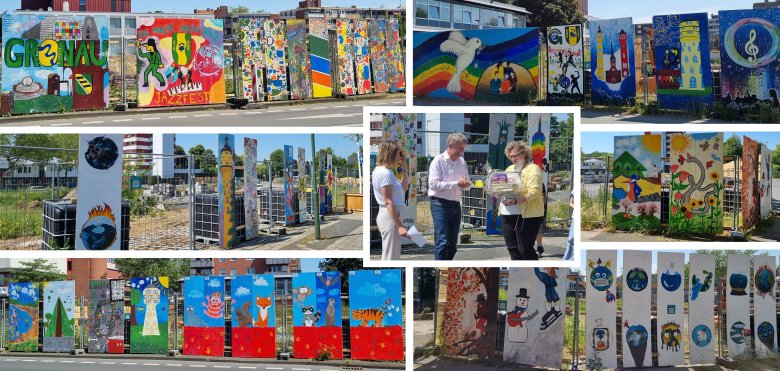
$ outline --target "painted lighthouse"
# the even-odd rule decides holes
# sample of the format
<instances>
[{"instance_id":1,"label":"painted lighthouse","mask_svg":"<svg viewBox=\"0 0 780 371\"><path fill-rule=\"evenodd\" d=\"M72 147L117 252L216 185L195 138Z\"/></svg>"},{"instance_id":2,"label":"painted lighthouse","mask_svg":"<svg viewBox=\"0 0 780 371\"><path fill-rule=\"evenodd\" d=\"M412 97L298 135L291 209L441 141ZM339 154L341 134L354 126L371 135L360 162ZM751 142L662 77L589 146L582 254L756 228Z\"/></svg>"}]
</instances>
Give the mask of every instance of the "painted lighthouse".
<instances>
[{"instance_id":1,"label":"painted lighthouse","mask_svg":"<svg viewBox=\"0 0 780 371\"><path fill-rule=\"evenodd\" d=\"M700 34L700 26L698 21L690 20L679 23L681 50L681 80L680 89L685 90L704 90L702 82L702 73L700 43L701 39Z\"/></svg>"}]
</instances>

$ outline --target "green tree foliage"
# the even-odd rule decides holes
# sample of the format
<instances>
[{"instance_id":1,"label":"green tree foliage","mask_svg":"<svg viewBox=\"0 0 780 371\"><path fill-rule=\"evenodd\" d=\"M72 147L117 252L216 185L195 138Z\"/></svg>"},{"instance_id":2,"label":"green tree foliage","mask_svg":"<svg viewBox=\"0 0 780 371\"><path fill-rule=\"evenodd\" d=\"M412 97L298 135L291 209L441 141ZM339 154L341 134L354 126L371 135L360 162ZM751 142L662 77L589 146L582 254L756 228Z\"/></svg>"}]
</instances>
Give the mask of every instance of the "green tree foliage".
<instances>
[{"instance_id":1,"label":"green tree foliage","mask_svg":"<svg viewBox=\"0 0 780 371\"><path fill-rule=\"evenodd\" d=\"M780 145L777 145L775 149L772 153L773 176L773 177L778 178L780 178Z\"/></svg>"},{"instance_id":2,"label":"green tree foliage","mask_svg":"<svg viewBox=\"0 0 780 371\"><path fill-rule=\"evenodd\" d=\"M217 158L212 149L206 149L203 145L199 144L189 149L188 154L195 155L194 162L194 169L202 169L205 176L215 176L216 174Z\"/></svg>"},{"instance_id":3,"label":"green tree foliage","mask_svg":"<svg viewBox=\"0 0 780 371\"><path fill-rule=\"evenodd\" d=\"M190 260L179 258L158 258L150 259L128 258L116 258L114 262L123 279L129 279L135 277L153 277L168 276L171 289L178 290L181 286L178 281L184 277L189 275L189 268Z\"/></svg>"},{"instance_id":4,"label":"green tree foliage","mask_svg":"<svg viewBox=\"0 0 780 371\"><path fill-rule=\"evenodd\" d=\"M187 169L188 167L188 158L184 157L176 157L174 160L174 167L177 169ZM174 151L174 155L178 156L182 156L187 155L187 154L183 147L176 145Z\"/></svg>"},{"instance_id":5,"label":"green tree foliage","mask_svg":"<svg viewBox=\"0 0 780 371\"><path fill-rule=\"evenodd\" d=\"M732 134L724 143L724 157L735 156L742 156L742 143L739 136Z\"/></svg>"},{"instance_id":6,"label":"green tree foliage","mask_svg":"<svg viewBox=\"0 0 780 371\"><path fill-rule=\"evenodd\" d=\"M535 0L514 0L511 4L522 7L530 12L528 23L528 27L539 27L542 32L546 33L546 27L561 25L576 23L581 23L586 19L579 8L579 2L576 0L547 0L543 1Z\"/></svg>"},{"instance_id":7,"label":"green tree foliage","mask_svg":"<svg viewBox=\"0 0 780 371\"><path fill-rule=\"evenodd\" d=\"M20 261L21 267L11 269L11 272L9 280L12 282L37 282L60 281L64 280L67 278L66 274L59 272L55 264L46 259L39 258L31 261Z\"/></svg>"},{"instance_id":8,"label":"green tree foliage","mask_svg":"<svg viewBox=\"0 0 780 371\"><path fill-rule=\"evenodd\" d=\"M551 164L571 164L573 160L573 155L572 139L574 135L573 126L573 115L569 114L566 120L560 122L554 114L551 118L551 130L550 135L551 139L550 144L550 160Z\"/></svg>"},{"instance_id":9,"label":"green tree foliage","mask_svg":"<svg viewBox=\"0 0 780 371\"><path fill-rule=\"evenodd\" d=\"M342 292L348 292L348 272L352 270L359 270L364 269L361 259L345 259L331 258L329 259L325 259L319 263L319 267L320 271L340 271Z\"/></svg>"},{"instance_id":10,"label":"green tree foliage","mask_svg":"<svg viewBox=\"0 0 780 371\"><path fill-rule=\"evenodd\" d=\"M713 255L715 258L715 264L716 268L715 273L715 279L727 278L727 261L729 255L747 255L749 256L755 254L757 250L748 250L696 250L696 253ZM686 262L686 281L689 276L689 264ZM767 255L767 253L762 253L758 255Z\"/></svg>"},{"instance_id":11,"label":"green tree foliage","mask_svg":"<svg viewBox=\"0 0 780 371\"><path fill-rule=\"evenodd\" d=\"M243 5L237 5L237 6L230 8L230 13L235 14L249 13L250 11L248 7Z\"/></svg>"}]
</instances>

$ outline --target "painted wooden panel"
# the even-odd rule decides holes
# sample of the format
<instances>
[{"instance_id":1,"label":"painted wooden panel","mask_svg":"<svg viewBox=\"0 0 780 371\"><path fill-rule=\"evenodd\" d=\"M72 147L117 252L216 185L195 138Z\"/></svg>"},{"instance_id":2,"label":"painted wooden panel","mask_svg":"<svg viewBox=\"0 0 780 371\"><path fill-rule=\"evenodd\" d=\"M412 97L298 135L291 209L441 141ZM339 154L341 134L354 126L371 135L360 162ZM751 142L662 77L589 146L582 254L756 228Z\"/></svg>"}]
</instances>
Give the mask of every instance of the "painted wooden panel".
<instances>
[{"instance_id":1,"label":"painted wooden panel","mask_svg":"<svg viewBox=\"0 0 780 371\"><path fill-rule=\"evenodd\" d=\"M224 276L191 276L184 277L183 292L184 320L183 337L183 355L211 356L220 357L224 355L225 335L225 321L226 301Z\"/></svg>"},{"instance_id":2,"label":"painted wooden panel","mask_svg":"<svg viewBox=\"0 0 780 371\"><path fill-rule=\"evenodd\" d=\"M354 47L354 38L353 21L348 19L336 19L337 39L337 61L339 76L339 93L346 95L356 95L355 85L354 62L355 62Z\"/></svg>"},{"instance_id":3,"label":"painted wooden panel","mask_svg":"<svg viewBox=\"0 0 780 371\"><path fill-rule=\"evenodd\" d=\"M284 21L278 20L267 20L263 22L265 66L266 68L266 88L267 100L271 101L288 100L288 86L287 84L288 72L286 61L285 45L287 44L286 29Z\"/></svg>"},{"instance_id":4,"label":"painted wooden panel","mask_svg":"<svg viewBox=\"0 0 780 371\"><path fill-rule=\"evenodd\" d=\"M629 136L618 136L614 138L614 160L612 164L613 181L613 188L611 200L612 206L612 221L616 228L622 230L635 230L639 229L652 230L660 227L661 219L661 174L663 170L663 165L661 161L661 154L662 134L649 134Z\"/></svg>"},{"instance_id":5,"label":"painted wooden panel","mask_svg":"<svg viewBox=\"0 0 780 371\"><path fill-rule=\"evenodd\" d=\"M130 279L130 303L131 307L130 324L130 353L144 353L165 354L169 351L168 336L168 327L169 305L168 294L169 282L168 277L135 277Z\"/></svg>"},{"instance_id":6,"label":"painted wooden panel","mask_svg":"<svg viewBox=\"0 0 780 371\"><path fill-rule=\"evenodd\" d=\"M7 318L8 350L12 352L38 352L39 323L40 319L39 310L39 291L37 283L29 282L19 282L17 283L9 283L8 290L9 304Z\"/></svg>"},{"instance_id":7,"label":"painted wooden panel","mask_svg":"<svg viewBox=\"0 0 780 371\"><path fill-rule=\"evenodd\" d=\"M751 337L750 334L750 302L751 288L749 284L750 272L750 256L746 255L729 255L727 259L726 300L726 306L728 357L734 359L744 359L748 357L751 351L750 346Z\"/></svg>"},{"instance_id":8,"label":"painted wooden panel","mask_svg":"<svg viewBox=\"0 0 780 371\"><path fill-rule=\"evenodd\" d=\"M238 36L240 44L242 68L241 67L242 79L242 96L253 101L263 101L265 96L263 77L264 56L263 55L263 27L262 20L255 18L241 18Z\"/></svg>"},{"instance_id":9,"label":"painted wooden panel","mask_svg":"<svg viewBox=\"0 0 780 371\"><path fill-rule=\"evenodd\" d=\"M773 176L772 155L772 151L763 144L760 148L759 186L760 200L760 217L763 219L768 217L772 210L772 182Z\"/></svg>"},{"instance_id":10,"label":"painted wooden panel","mask_svg":"<svg viewBox=\"0 0 780 371\"><path fill-rule=\"evenodd\" d=\"M350 343L351 347L351 358L361 360L391 360L404 361L404 353L403 308L402 295L401 271L396 269L385 269L381 270L362 270L349 272Z\"/></svg>"},{"instance_id":11,"label":"painted wooden panel","mask_svg":"<svg viewBox=\"0 0 780 371\"><path fill-rule=\"evenodd\" d=\"M685 336L686 332L683 327L685 322L685 309L684 304L685 298L684 277L685 271L685 253L659 252L657 260L658 271L656 276L657 298L657 331L656 342L658 349L658 366L685 365L685 345L688 341Z\"/></svg>"},{"instance_id":12,"label":"painted wooden panel","mask_svg":"<svg viewBox=\"0 0 780 371\"><path fill-rule=\"evenodd\" d=\"M369 36L368 21L364 20L356 20L354 23L354 37L353 39L355 55L355 65L356 75L355 77L357 90L357 94L366 94L371 93L372 88L371 77L371 64L369 58Z\"/></svg>"},{"instance_id":13,"label":"painted wooden panel","mask_svg":"<svg viewBox=\"0 0 780 371\"><path fill-rule=\"evenodd\" d=\"M652 257L652 251L624 250L622 269L623 274L622 291L622 351L623 355L622 362L624 368L652 366L651 325L651 286L650 282Z\"/></svg>"},{"instance_id":14,"label":"painted wooden panel","mask_svg":"<svg viewBox=\"0 0 780 371\"><path fill-rule=\"evenodd\" d=\"M332 97L331 66L331 60L330 56L331 52L328 42L328 35L329 21L326 19L315 18L309 20L309 43L310 57L312 72L312 82L313 92L312 96L315 98L328 97Z\"/></svg>"},{"instance_id":15,"label":"painted wooden panel","mask_svg":"<svg viewBox=\"0 0 780 371\"><path fill-rule=\"evenodd\" d=\"M286 46L287 50L290 86L290 95L291 99L306 99L311 98L312 90L311 65L307 51L307 29L305 20L286 20L287 42Z\"/></svg>"},{"instance_id":16,"label":"painted wooden panel","mask_svg":"<svg viewBox=\"0 0 780 371\"><path fill-rule=\"evenodd\" d=\"M499 268L449 268L447 276L447 297L443 323L443 332L444 338L443 351L445 355L466 357L473 356L480 358L492 358L496 344L497 332L498 286Z\"/></svg>"},{"instance_id":17,"label":"painted wooden panel","mask_svg":"<svg viewBox=\"0 0 780 371\"><path fill-rule=\"evenodd\" d=\"M775 296L776 286L776 278L777 256L754 255L753 258L753 281L754 292L753 297L754 315L753 332L754 336L755 352L757 358L770 358L774 356L777 348L777 333L776 300Z\"/></svg>"},{"instance_id":18,"label":"painted wooden panel","mask_svg":"<svg viewBox=\"0 0 780 371\"><path fill-rule=\"evenodd\" d=\"M294 169L293 152L293 146L288 145L284 145L284 159L283 163L284 175L284 187L283 194L285 202L285 225L289 226L297 224L297 216L294 209L293 198L297 196L297 195L294 189L293 174Z\"/></svg>"},{"instance_id":19,"label":"painted wooden panel","mask_svg":"<svg viewBox=\"0 0 780 371\"><path fill-rule=\"evenodd\" d=\"M388 70L397 67L389 60L388 51L386 47L387 37L387 21L383 19L373 19L369 21L369 50L371 65L371 71L373 76L374 86L374 91L378 93L384 93L389 91L388 78Z\"/></svg>"},{"instance_id":20,"label":"painted wooden panel","mask_svg":"<svg viewBox=\"0 0 780 371\"><path fill-rule=\"evenodd\" d=\"M244 196L245 232L246 240L257 238L259 233L258 228L259 218L257 202L258 202L258 196L257 187L258 183L257 170L257 147L258 143L257 139L248 138L244 137Z\"/></svg>"},{"instance_id":21,"label":"painted wooden panel","mask_svg":"<svg viewBox=\"0 0 780 371\"><path fill-rule=\"evenodd\" d=\"M760 213L759 209L760 203L759 182L758 178L759 162L759 144L747 136L744 136L743 147L741 161L741 211L742 229L747 232L757 224Z\"/></svg>"},{"instance_id":22,"label":"painted wooden panel","mask_svg":"<svg viewBox=\"0 0 780 371\"><path fill-rule=\"evenodd\" d=\"M590 42L592 92L592 103L596 105L610 105L621 106L634 104L636 93L636 84L633 35L632 18L620 18L618 19L594 20L589 22Z\"/></svg>"},{"instance_id":23,"label":"painted wooden panel","mask_svg":"<svg viewBox=\"0 0 780 371\"><path fill-rule=\"evenodd\" d=\"M276 316L276 309L274 293L275 287L274 274L262 274L260 275L247 275L231 276L231 333L232 357L251 358L276 358L276 330L275 326Z\"/></svg>"},{"instance_id":24,"label":"painted wooden panel","mask_svg":"<svg viewBox=\"0 0 780 371\"><path fill-rule=\"evenodd\" d=\"M342 327L341 286L340 272L336 271L325 272L293 273L293 336L294 340L293 349L295 358L316 358L321 355L329 353L332 359L343 359Z\"/></svg>"},{"instance_id":25,"label":"painted wooden panel","mask_svg":"<svg viewBox=\"0 0 780 371\"><path fill-rule=\"evenodd\" d=\"M547 27L547 65L548 69L547 90L547 100L552 103L569 104L576 102L584 102L584 82L585 78L583 42L584 38L582 24Z\"/></svg>"},{"instance_id":26,"label":"painted wooden panel","mask_svg":"<svg viewBox=\"0 0 780 371\"><path fill-rule=\"evenodd\" d=\"M125 316L124 293L125 280L89 280L89 310L88 325L89 329L88 348L89 353L124 353L124 330Z\"/></svg>"},{"instance_id":27,"label":"painted wooden panel","mask_svg":"<svg viewBox=\"0 0 780 371\"><path fill-rule=\"evenodd\" d=\"M586 313L585 354L587 362L600 360L604 368L617 368L616 308L617 290L615 284L615 274L617 263L617 251L593 250L586 251L587 264L586 277L587 281L586 290Z\"/></svg>"},{"instance_id":28,"label":"painted wooden panel","mask_svg":"<svg viewBox=\"0 0 780 371\"><path fill-rule=\"evenodd\" d=\"M235 170L234 166L235 148L235 139L233 135L229 134L218 134L219 157L218 188L219 202L218 206L219 214L219 245L221 249L232 247L238 240L236 232L237 225L235 197Z\"/></svg>"},{"instance_id":29,"label":"painted wooden panel","mask_svg":"<svg viewBox=\"0 0 780 371\"><path fill-rule=\"evenodd\" d=\"M81 134L79 148L79 174L78 200L76 216L77 234L75 250L120 250L122 241L122 170L122 153L123 143L122 134Z\"/></svg>"},{"instance_id":30,"label":"painted wooden panel","mask_svg":"<svg viewBox=\"0 0 780 371\"><path fill-rule=\"evenodd\" d=\"M714 306L715 302L714 295L716 280L720 277L715 277L715 260L713 255L705 254L689 254L689 266L688 307L688 331L690 343L689 347L690 359L691 364L706 364L715 362L715 345L716 341L714 327Z\"/></svg>"},{"instance_id":31,"label":"painted wooden panel","mask_svg":"<svg viewBox=\"0 0 780 371\"><path fill-rule=\"evenodd\" d=\"M308 213L308 198L306 190L310 185L306 170L306 165L305 148L301 147L297 147L298 174L299 180L298 191L299 213L299 222L302 223L306 222L309 218Z\"/></svg>"}]
</instances>

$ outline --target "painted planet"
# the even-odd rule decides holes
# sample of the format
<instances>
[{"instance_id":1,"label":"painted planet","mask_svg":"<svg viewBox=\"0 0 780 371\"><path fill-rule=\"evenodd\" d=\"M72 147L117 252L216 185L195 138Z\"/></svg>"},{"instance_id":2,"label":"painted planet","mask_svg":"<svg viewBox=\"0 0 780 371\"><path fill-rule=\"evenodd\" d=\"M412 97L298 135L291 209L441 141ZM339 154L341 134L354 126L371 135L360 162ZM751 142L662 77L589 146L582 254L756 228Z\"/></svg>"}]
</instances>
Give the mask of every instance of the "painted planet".
<instances>
[{"instance_id":1,"label":"painted planet","mask_svg":"<svg viewBox=\"0 0 780 371\"><path fill-rule=\"evenodd\" d=\"M775 283L775 278L773 272L766 266L761 266L756 272L754 278L755 286L759 293L766 294L770 292L773 288Z\"/></svg>"},{"instance_id":2,"label":"painted planet","mask_svg":"<svg viewBox=\"0 0 780 371\"><path fill-rule=\"evenodd\" d=\"M763 344L769 348L772 348L774 345L775 332L774 327L771 323L765 321L759 324L756 331L756 334L758 338Z\"/></svg>"},{"instance_id":3,"label":"painted planet","mask_svg":"<svg viewBox=\"0 0 780 371\"><path fill-rule=\"evenodd\" d=\"M647 342L649 337L648 332L644 326L640 325L631 325L626 331L626 340L629 347L642 348L647 347Z\"/></svg>"},{"instance_id":4,"label":"painted planet","mask_svg":"<svg viewBox=\"0 0 780 371\"><path fill-rule=\"evenodd\" d=\"M104 250L110 247L116 240L118 235L115 223L109 218L105 216L97 216L88 220L85 224L80 234L80 237L85 247L89 250Z\"/></svg>"},{"instance_id":5,"label":"painted planet","mask_svg":"<svg viewBox=\"0 0 780 371\"><path fill-rule=\"evenodd\" d=\"M636 267L629 270L625 278L627 287L636 292L644 290L647 286L648 280L648 276L646 272L641 268Z\"/></svg>"},{"instance_id":6,"label":"painted planet","mask_svg":"<svg viewBox=\"0 0 780 371\"><path fill-rule=\"evenodd\" d=\"M613 282L613 275L610 269L603 266L596 266L592 271L590 277L590 282L592 286L599 291L605 291L610 288Z\"/></svg>"},{"instance_id":7,"label":"painted planet","mask_svg":"<svg viewBox=\"0 0 780 371\"><path fill-rule=\"evenodd\" d=\"M98 170L105 170L112 167L116 162L119 156L117 144L112 140L106 137L100 136L94 138L88 142L88 147L84 155L86 160L89 165Z\"/></svg>"},{"instance_id":8,"label":"painted planet","mask_svg":"<svg viewBox=\"0 0 780 371\"><path fill-rule=\"evenodd\" d=\"M711 343L712 338L712 334L711 330L707 325L699 324L693 328L691 334L692 342L696 345L700 347L704 347Z\"/></svg>"},{"instance_id":9,"label":"painted planet","mask_svg":"<svg viewBox=\"0 0 780 371\"><path fill-rule=\"evenodd\" d=\"M745 339L744 335L745 325L742 321L738 321L731 326L730 331L730 337L733 342L737 344L741 344L745 343Z\"/></svg>"},{"instance_id":10,"label":"painted planet","mask_svg":"<svg viewBox=\"0 0 780 371\"><path fill-rule=\"evenodd\" d=\"M681 286L682 278L679 272L669 273L668 271L661 274L661 283L663 288L668 291L673 292L677 290Z\"/></svg>"}]
</instances>

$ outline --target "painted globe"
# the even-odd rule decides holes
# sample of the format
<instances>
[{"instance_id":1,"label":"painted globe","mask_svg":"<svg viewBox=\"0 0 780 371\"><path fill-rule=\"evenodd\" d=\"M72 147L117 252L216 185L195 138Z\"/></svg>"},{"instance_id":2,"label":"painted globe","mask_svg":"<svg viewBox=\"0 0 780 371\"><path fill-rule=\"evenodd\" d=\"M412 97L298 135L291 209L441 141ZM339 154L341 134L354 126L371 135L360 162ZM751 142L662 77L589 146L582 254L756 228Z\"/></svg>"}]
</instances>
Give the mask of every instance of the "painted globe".
<instances>
[{"instance_id":1,"label":"painted globe","mask_svg":"<svg viewBox=\"0 0 780 371\"><path fill-rule=\"evenodd\" d=\"M630 269L626 276L626 283L629 289L633 291L640 291L644 290L647 286L648 280L648 276L646 272L641 268L636 267L631 269Z\"/></svg>"},{"instance_id":2,"label":"painted globe","mask_svg":"<svg viewBox=\"0 0 780 371\"><path fill-rule=\"evenodd\" d=\"M119 156L118 152L118 148L115 142L108 138L100 136L102 137L96 137L89 141L87 150L84 154L87 163L95 169L102 170L108 169L114 165Z\"/></svg>"},{"instance_id":3,"label":"painted globe","mask_svg":"<svg viewBox=\"0 0 780 371\"><path fill-rule=\"evenodd\" d=\"M677 290L681 286L682 282L682 278L679 272L670 273L664 272L661 276L661 283L663 288L668 291L673 292Z\"/></svg>"},{"instance_id":4,"label":"painted globe","mask_svg":"<svg viewBox=\"0 0 780 371\"><path fill-rule=\"evenodd\" d=\"M86 248L90 250L104 250L110 247L117 239L117 231L115 223L109 218L105 216L97 216L88 220L85 224L80 234L80 238Z\"/></svg>"}]
</instances>

